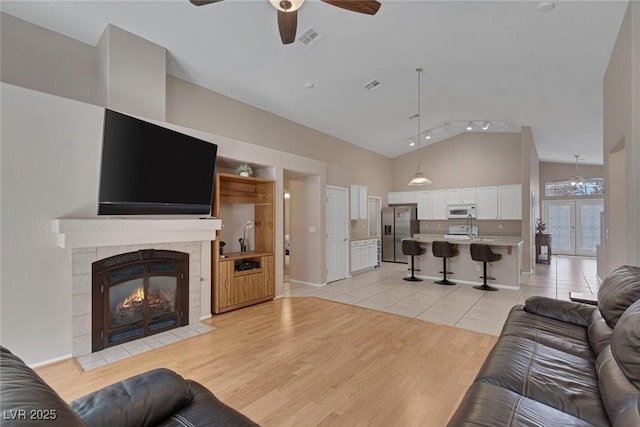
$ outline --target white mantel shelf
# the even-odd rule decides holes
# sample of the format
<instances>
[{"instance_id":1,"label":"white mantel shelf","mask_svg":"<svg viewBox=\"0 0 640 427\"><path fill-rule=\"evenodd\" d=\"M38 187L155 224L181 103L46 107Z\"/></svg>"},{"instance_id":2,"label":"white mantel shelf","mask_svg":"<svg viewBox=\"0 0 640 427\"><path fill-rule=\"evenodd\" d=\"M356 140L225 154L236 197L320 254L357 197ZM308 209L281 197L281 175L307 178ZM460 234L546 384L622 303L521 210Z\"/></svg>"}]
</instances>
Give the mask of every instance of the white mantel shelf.
<instances>
[{"instance_id":1,"label":"white mantel shelf","mask_svg":"<svg viewBox=\"0 0 640 427\"><path fill-rule=\"evenodd\" d=\"M98 217L94 218L60 218L52 220L52 231L57 237L57 245L61 248L75 248L109 246L149 243L165 243L215 240L215 231L221 229L221 220L216 218L151 218L147 217L135 218L125 218Z\"/></svg>"}]
</instances>

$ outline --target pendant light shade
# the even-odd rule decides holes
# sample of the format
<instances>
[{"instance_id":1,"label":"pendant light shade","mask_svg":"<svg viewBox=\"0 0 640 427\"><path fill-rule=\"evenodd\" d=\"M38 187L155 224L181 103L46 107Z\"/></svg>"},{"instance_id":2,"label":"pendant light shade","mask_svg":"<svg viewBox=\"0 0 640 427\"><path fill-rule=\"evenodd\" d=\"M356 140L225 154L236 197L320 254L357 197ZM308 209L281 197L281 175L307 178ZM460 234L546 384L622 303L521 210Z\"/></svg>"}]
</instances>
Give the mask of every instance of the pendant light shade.
<instances>
[{"instance_id":1,"label":"pendant light shade","mask_svg":"<svg viewBox=\"0 0 640 427\"><path fill-rule=\"evenodd\" d=\"M432 183L423 173L421 170L421 141L422 137L421 132L421 98L420 94L421 84L421 74L423 70L422 68L416 68L418 84L418 88L417 92L418 96L418 115L417 113L418 129L417 137L418 143L417 164L415 173L407 185L411 186L418 186L427 185Z\"/></svg>"},{"instance_id":2,"label":"pendant light shade","mask_svg":"<svg viewBox=\"0 0 640 427\"><path fill-rule=\"evenodd\" d=\"M578 170L578 163L579 155L574 155L575 159L576 168L576 172L575 175L570 178L570 184L573 188L574 186L583 184L584 180L584 178L579 175Z\"/></svg>"}]
</instances>

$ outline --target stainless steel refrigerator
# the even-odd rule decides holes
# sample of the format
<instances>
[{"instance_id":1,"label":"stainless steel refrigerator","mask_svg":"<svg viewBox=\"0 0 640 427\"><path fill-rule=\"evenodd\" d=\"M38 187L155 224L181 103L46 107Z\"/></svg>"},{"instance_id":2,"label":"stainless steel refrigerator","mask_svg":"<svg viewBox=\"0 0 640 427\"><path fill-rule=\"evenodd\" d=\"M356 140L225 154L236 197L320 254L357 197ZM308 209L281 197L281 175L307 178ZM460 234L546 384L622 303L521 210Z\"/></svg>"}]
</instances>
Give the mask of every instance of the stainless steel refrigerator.
<instances>
[{"instance_id":1,"label":"stainless steel refrigerator","mask_svg":"<svg viewBox=\"0 0 640 427\"><path fill-rule=\"evenodd\" d=\"M417 219L417 207L413 206L394 206L392 207L386 207L382 209L382 223L383 227L382 246L382 261L390 262L407 263L407 256L403 255L401 239L410 238L415 234L419 233L419 223Z\"/></svg>"}]
</instances>

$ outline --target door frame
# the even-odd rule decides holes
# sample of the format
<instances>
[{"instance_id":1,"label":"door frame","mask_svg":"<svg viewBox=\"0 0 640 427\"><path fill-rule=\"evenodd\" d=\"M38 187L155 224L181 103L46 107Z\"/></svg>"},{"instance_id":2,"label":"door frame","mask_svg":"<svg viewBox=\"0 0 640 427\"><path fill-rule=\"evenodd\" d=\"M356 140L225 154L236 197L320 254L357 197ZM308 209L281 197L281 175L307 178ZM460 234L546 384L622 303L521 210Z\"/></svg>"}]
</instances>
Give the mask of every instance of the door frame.
<instances>
[{"instance_id":1,"label":"door frame","mask_svg":"<svg viewBox=\"0 0 640 427\"><path fill-rule=\"evenodd\" d=\"M345 256L344 262L345 268L345 276L331 280L331 282L351 277L350 270L350 242L349 238L350 232L350 214L349 210L350 204L350 195L349 188L331 185L326 185L325 192L325 224L329 216L328 211L328 199L327 194L329 190L335 190L343 192L345 197L345 207L346 207L343 220L344 221L346 236L344 256ZM330 247L328 243L328 229L325 235L325 239L327 266L327 276L328 276L328 264ZM325 276L325 282L329 283L328 277Z\"/></svg>"}]
</instances>

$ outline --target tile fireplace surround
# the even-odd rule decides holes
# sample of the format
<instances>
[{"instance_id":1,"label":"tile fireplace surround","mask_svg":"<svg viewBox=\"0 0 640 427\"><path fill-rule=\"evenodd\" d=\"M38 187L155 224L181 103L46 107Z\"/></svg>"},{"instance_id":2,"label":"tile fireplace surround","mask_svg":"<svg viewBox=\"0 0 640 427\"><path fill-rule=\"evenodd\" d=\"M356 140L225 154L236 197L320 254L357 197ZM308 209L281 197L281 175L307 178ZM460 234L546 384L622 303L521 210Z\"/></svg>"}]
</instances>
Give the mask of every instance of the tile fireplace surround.
<instances>
[{"instance_id":1,"label":"tile fireplace surround","mask_svg":"<svg viewBox=\"0 0 640 427\"><path fill-rule=\"evenodd\" d=\"M70 249L72 292L72 322L73 340L72 355L77 358L91 353L91 264L97 260L124 253L137 251L143 249L165 249L189 253L189 325L197 325L201 319L209 316L210 286L210 242L221 225L220 219L146 218L88 218L86 219L56 219L52 221L52 230L57 236L58 247Z\"/></svg>"}]
</instances>

